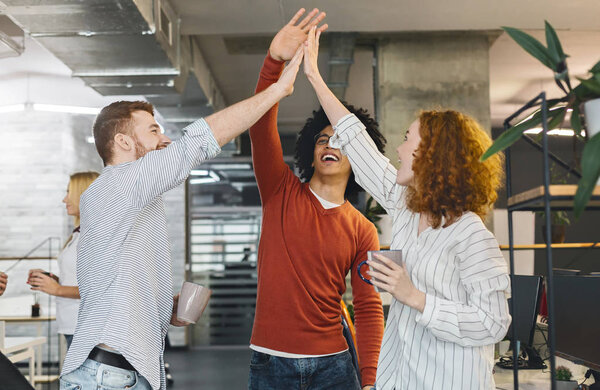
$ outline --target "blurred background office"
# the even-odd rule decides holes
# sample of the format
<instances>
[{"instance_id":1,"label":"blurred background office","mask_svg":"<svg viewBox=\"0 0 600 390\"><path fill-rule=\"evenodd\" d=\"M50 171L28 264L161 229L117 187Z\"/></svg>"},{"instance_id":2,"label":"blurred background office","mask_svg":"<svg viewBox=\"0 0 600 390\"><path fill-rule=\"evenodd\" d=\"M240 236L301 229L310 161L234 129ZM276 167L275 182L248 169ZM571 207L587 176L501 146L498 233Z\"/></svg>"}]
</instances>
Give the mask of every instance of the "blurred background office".
<instances>
[{"instance_id":1,"label":"blurred background office","mask_svg":"<svg viewBox=\"0 0 600 390\"><path fill-rule=\"evenodd\" d=\"M98 110L114 100L147 100L156 106L157 119L169 137L176 140L188 123L251 95L272 35L301 7L326 10L329 30L323 35L320 54L322 74L338 96L375 114L390 146L400 144L418 109L443 106L472 114L494 138L502 132L504 119L543 90L552 98L561 94L550 72L524 51L501 29L501 25L521 28L544 42L544 19L553 24L563 44L572 78L583 76L600 58L600 4L597 0L567 1L549 0L489 2L462 0L452 2L391 0L365 1L231 0L98 0L86 2L65 0L0 0L0 251L0 270L9 273L9 285L0 300L0 321L5 320L5 337L31 337L39 385L57 389L56 375L63 347L56 336L55 303L53 296L39 296L40 317L30 317L35 298L26 283L28 270L36 267L57 273L56 256L74 227L60 203L70 174L79 171L102 171L102 163L95 150L91 127ZM252 169L249 138L246 133L223 148L221 156L196 168L186 183L164 195L173 257L173 292L177 292L185 279L213 288L212 300L198 325L168 331L172 350L166 354L174 372L174 388L245 388L256 291L256 255L261 223L260 200ZM293 95L280 103L279 126L285 158L292 165L296 134L319 103L307 81L300 74ZM542 185L542 154L522 140L512 150L512 192L517 193ZM577 249L554 251L554 267L588 274L600 271L599 250ZM576 222L570 211L558 218L571 220L565 231L567 242L595 243L599 239L597 211L588 211ZM529 211L515 213L515 244L543 243L541 218ZM578 165L584 144L566 131L550 136L550 148L569 165ZM540 250L518 251L514 272L523 275L548 275L544 252ZM508 244L506 195L502 192L488 224L502 244ZM559 166L552 173L556 184L577 184L577 178ZM364 211L367 199L363 194L352 202ZM22 360L18 365L26 375L30 367ZM396 161L394 147L388 147L387 156ZM351 306L351 292L345 294L346 303ZM567 117L560 128L570 130Z\"/></svg>"}]
</instances>

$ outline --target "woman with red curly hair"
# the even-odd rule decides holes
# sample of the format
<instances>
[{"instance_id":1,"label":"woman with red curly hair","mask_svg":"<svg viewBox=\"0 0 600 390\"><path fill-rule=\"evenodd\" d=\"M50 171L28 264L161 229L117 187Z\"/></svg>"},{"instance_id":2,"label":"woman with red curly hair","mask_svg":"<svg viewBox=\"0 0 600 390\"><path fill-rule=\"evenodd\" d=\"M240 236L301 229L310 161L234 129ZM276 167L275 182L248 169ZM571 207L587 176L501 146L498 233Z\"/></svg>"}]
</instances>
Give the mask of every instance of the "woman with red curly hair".
<instances>
[{"instance_id":1,"label":"woman with red curly hair","mask_svg":"<svg viewBox=\"0 0 600 390\"><path fill-rule=\"evenodd\" d=\"M403 263L401 267L385 257L378 257L382 264L369 262L370 276L376 279L372 284L391 293L393 297L382 343L375 386L377 390L405 390L418 389L471 390L496 389L493 378L494 344L504 337L510 322L507 301L510 285L506 264L495 238L486 228L482 219L493 205L502 176L502 158L497 156L482 163L479 158L492 142L474 119L455 111L425 111L410 125L403 143L397 149L400 166L398 170L380 153L364 130L365 126L340 103L321 78L317 65L319 33L312 29L304 48L304 70L335 130L330 140L331 147L340 149L349 158L357 182L381 204L392 217L393 227L391 249L402 249Z\"/></svg>"}]
</instances>

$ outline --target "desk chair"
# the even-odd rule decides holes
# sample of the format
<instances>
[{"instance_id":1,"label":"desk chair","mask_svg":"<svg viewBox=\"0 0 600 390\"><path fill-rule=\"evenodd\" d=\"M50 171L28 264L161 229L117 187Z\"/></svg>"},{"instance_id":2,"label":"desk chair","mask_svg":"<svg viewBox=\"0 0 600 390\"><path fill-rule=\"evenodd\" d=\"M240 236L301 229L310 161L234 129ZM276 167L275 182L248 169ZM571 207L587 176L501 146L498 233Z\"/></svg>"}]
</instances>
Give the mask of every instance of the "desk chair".
<instances>
[{"instance_id":1,"label":"desk chair","mask_svg":"<svg viewBox=\"0 0 600 390\"><path fill-rule=\"evenodd\" d=\"M343 334L347 342L352 359L353 365L355 369L359 383L361 382L361 376L359 366L359 360L356 348L356 335L355 328L346 305L343 301L341 301L342 317Z\"/></svg>"}]
</instances>

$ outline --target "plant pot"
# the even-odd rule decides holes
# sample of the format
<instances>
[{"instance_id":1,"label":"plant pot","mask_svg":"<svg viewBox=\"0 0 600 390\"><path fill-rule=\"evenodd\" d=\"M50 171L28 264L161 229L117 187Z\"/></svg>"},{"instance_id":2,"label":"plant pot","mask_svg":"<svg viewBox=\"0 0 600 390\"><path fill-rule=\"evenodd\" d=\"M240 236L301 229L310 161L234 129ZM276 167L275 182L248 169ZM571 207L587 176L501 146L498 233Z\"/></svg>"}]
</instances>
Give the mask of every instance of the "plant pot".
<instances>
[{"instance_id":1,"label":"plant pot","mask_svg":"<svg viewBox=\"0 0 600 390\"><path fill-rule=\"evenodd\" d=\"M588 101L583 104L583 110L585 118L587 136L589 141L592 137L600 132L600 98ZM596 186L600 186L600 177L596 183Z\"/></svg>"},{"instance_id":2,"label":"plant pot","mask_svg":"<svg viewBox=\"0 0 600 390\"><path fill-rule=\"evenodd\" d=\"M556 384L556 390L576 390L578 385L577 381L558 381L557 379Z\"/></svg>"},{"instance_id":3,"label":"plant pot","mask_svg":"<svg viewBox=\"0 0 600 390\"><path fill-rule=\"evenodd\" d=\"M565 239L566 226L564 225L551 225L551 243L555 244L556 243L564 243ZM542 226L542 234L544 242L547 243L546 230L546 226Z\"/></svg>"},{"instance_id":4,"label":"plant pot","mask_svg":"<svg viewBox=\"0 0 600 390\"><path fill-rule=\"evenodd\" d=\"M600 132L600 98L588 101L584 103L584 112L586 127L586 131L589 138Z\"/></svg>"}]
</instances>

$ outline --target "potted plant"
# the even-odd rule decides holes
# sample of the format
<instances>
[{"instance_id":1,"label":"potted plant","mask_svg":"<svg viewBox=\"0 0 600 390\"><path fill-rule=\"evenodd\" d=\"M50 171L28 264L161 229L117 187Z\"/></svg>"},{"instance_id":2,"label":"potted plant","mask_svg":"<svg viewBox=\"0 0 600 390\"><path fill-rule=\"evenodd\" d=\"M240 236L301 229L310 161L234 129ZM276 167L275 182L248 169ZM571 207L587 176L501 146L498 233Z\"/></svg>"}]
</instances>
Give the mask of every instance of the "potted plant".
<instances>
[{"instance_id":1,"label":"potted plant","mask_svg":"<svg viewBox=\"0 0 600 390\"><path fill-rule=\"evenodd\" d=\"M570 220L566 212L567 211L551 211L551 243L565 243L566 226L570 224ZM546 231L546 227L545 224L542 228L542 235L545 243L547 242ZM538 212L543 221L545 222L545 212Z\"/></svg>"},{"instance_id":2,"label":"potted plant","mask_svg":"<svg viewBox=\"0 0 600 390\"><path fill-rule=\"evenodd\" d=\"M556 369L556 390L576 390L578 385L577 381L571 380L572 376L570 369L564 366L558 366Z\"/></svg>"},{"instance_id":3,"label":"potted plant","mask_svg":"<svg viewBox=\"0 0 600 390\"><path fill-rule=\"evenodd\" d=\"M379 204L370 196L366 203L366 206L364 214L366 218L370 221L376 226L379 237L380 246L387 246L391 245L391 234L392 226L391 219L383 207Z\"/></svg>"},{"instance_id":4,"label":"potted plant","mask_svg":"<svg viewBox=\"0 0 600 390\"><path fill-rule=\"evenodd\" d=\"M550 215L551 217L551 243L564 243L565 240L566 226L570 224L570 220L566 211L562 210L553 210ZM557 170L557 166L553 163L550 168L550 184L567 184L569 173L563 176ZM547 241L545 219L545 211L540 211L535 213L540 217L544 224L542 227L542 235L545 243Z\"/></svg>"},{"instance_id":5,"label":"potted plant","mask_svg":"<svg viewBox=\"0 0 600 390\"><path fill-rule=\"evenodd\" d=\"M583 151L581 164L582 172L582 177L578 184L574 205L575 216L579 217L590 198L600 175L600 61L590 69L588 78L577 78L580 83L576 87L572 88L566 61L567 56L563 51L561 44L553 27L546 21L545 30L547 47L530 35L520 30L509 27L502 28L525 50L554 72L555 82L564 93L564 97L547 100L548 112L548 131L557 127L565 120L567 112L571 112L570 123L577 137L584 137L582 130L585 126L587 141ZM494 154L507 148L523 136L524 131L542 124L542 113L540 108L531 116L505 131L482 156L482 161Z\"/></svg>"}]
</instances>

